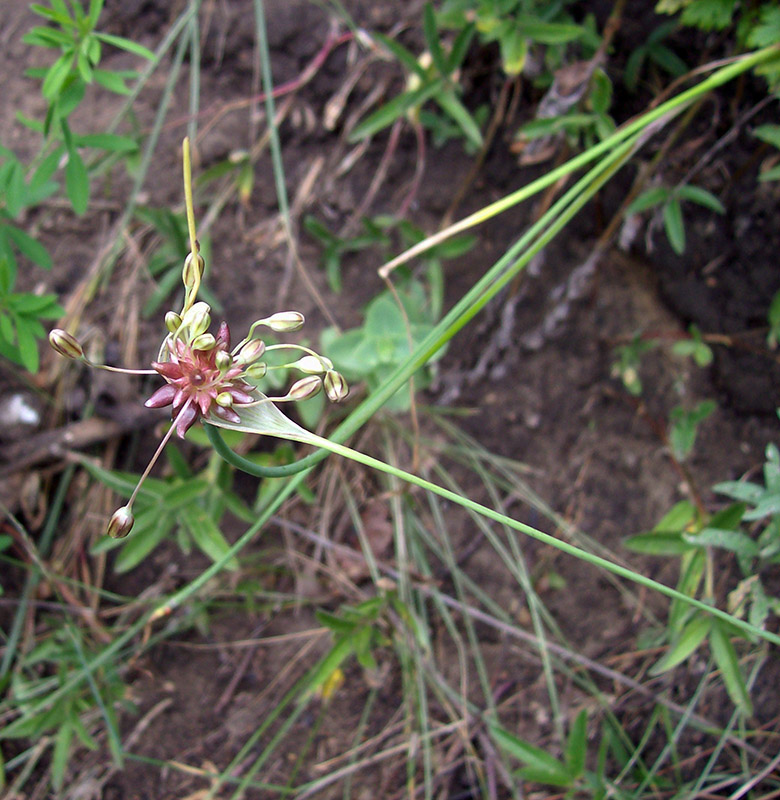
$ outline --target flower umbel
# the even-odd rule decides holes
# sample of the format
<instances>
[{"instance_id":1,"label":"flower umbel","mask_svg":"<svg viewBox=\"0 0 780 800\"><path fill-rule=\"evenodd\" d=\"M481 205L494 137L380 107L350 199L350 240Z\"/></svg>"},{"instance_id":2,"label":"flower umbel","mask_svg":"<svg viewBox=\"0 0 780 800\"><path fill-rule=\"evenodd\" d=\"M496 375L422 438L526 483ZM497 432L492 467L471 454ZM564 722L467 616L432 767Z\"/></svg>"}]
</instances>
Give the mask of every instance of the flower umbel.
<instances>
[{"instance_id":1,"label":"flower umbel","mask_svg":"<svg viewBox=\"0 0 780 800\"><path fill-rule=\"evenodd\" d=\"M170 311L165 315L166 335L151 369L129 370L92 362L87 357L81 344L71 333L55 328L49 335L50 344L59 354L97 368L133 374L158 375L166 382L144 402L150 408L172 407L172 426L165 434L127 503L115 512L108 525L107 534L118 539L128 535L134 523L132 506L140 488L174 431L182 438L199 419L206 421L211 417L233 423L241 423L241 409L258 403L298 401L312 397L324 387L329 400L336 402L347 397L347 385L342 376L333 370L332 363L309 348L294 344L275 344L268 346L254 331L261 326L276 332L296 331L304 325L304 316L296 311L278 312L253 322L245 338L231 350L230 330L226 322L221 323L216 334L210 333L211 320L209 304L195 301L205 266L195 234L194 213L192 207L189 142L184 140L184 175L187 216L190 235L191 252L181 270L186 295L181 313ZM266 397L257 388L255 382L274 369L296 369L304 374L283 397ZM296 351L295 361L280 365L269 365L262 359L267 352L287 349Z\"/></svg>"}]
</instances>

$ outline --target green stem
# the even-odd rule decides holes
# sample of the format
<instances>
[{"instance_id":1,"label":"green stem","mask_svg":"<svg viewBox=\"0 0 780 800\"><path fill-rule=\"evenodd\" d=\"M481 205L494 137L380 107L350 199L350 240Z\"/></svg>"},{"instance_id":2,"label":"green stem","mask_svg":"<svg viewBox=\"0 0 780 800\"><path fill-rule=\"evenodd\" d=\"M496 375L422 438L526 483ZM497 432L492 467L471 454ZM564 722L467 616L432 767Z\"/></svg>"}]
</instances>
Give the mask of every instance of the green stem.
<instances>
[{"instance_id":1,"label":"green stem","mask_svg":"<svg viewBox=\"0 0 780 800\"><path fill-rule=\"evenodd\" d=\"M724 611L602 557L596 555L514 519L445 488L353 449L312 434L311 441L336 454L375 469L424 489L499 523L507 526L541 542L618 576L692 606L750 634L780 646L780 636L757 627Z\"/></svg>"},{"instance_id":2,"label":"green stem","mask_svg":"<svg viewBox=\"0 0 780 800\"><path fill-rule=\"evenodd\" d=\"M320 450L290 464L273 466L260 465L237 454L227 445L216 426L209 424L204 424L204 428L211 444L218 455L234 467L256 477L263 478L272 478L287 477L309 469L324 459L328 454L326 450Z\"/></svg>"}]
</instances>

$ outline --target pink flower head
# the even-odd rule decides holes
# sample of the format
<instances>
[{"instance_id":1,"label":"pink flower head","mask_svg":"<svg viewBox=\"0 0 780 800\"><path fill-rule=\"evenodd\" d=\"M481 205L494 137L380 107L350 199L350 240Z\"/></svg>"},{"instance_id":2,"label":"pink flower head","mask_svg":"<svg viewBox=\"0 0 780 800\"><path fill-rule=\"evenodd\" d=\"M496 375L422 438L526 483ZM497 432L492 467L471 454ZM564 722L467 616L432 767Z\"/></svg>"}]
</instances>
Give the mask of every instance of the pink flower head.
<instances>
[{"instance_id":1,"label":"pink flower head","mask_svg":"<svg viewBox=\"0 0 780 800\"><path fill-rule=\"evenodd\" d=\"M154 392L144 404L151 409L172 405L172 414L179 437L184 438L187 430L201 417L207 417L211 414L230 422L240 422L240 417L230 406L253 403L255 399L252 395L253 386L240 379L247 365L235 364L229 351L230 335L227 323L222 322L217 335L200 344L197 337L191 341L174 337L167 339L168 361L152 362L153 369L165 379L166 384Z\"/></svg>"}]
</instances>

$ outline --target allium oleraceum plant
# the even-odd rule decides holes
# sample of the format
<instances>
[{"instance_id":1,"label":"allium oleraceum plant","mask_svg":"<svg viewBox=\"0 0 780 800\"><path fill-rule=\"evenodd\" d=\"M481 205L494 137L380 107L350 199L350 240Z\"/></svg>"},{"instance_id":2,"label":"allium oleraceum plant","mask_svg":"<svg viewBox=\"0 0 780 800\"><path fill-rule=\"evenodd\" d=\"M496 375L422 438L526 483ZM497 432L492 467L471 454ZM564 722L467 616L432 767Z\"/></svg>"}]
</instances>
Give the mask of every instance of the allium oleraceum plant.
<instances>
[{"instance_id":1,"label":"allium oleraceum plant","mask_svg":"<svg viewBox=\"0 0 780 800\"><path fill-rule=\"evenodd\" d=\"M192 205L189 142L185 139L183 148L186 205L192 251L185 261L182 272L186 295L181 313L170 311L165 315L166 335L151 369L132 370L94 363L87 358L79 341L64 329L53 329L48 340L55 351L68 358L79 360L92 367L129 374L160 375L166 382L144 402L149 409L172 405L172 423L138 482L128 502L114 513L107 527L107 535L117 538L127 536L133 525L132 505L139 490L174 431L182 438L199 419L241 423L241 410L262 404L297 401L312 397L323 389L331 402L339 402L348 395L348 386L342 375L335 371L331 361L307 347L296 344L266 344L255 332L263 326L274 332L293 332L304 326L304 315L295 311L279 312L255 321L244 338L231 349L231 336L228 324L222 321L215 335L210 332L211 318L209 304L196 300L205 266L196 237ZM304 374L283 396L267 397L258 391L255 382L264 377L269 369L296 369ZM295 351L298 356L295 361L271 367L262 359L267 352L284 349Z\"/></svg>"}]
</instances>

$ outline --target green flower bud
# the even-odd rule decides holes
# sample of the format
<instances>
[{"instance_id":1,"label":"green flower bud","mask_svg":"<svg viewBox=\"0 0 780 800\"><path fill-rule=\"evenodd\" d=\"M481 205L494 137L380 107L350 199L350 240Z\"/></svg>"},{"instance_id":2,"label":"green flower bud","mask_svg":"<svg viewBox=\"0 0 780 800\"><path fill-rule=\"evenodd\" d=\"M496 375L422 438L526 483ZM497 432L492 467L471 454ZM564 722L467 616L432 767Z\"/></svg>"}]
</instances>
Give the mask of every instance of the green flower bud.
<instances>
[{"instance_id":1,"label":"green flower bud","mask_svg":"<svg viewBox=\"0 0 780 800\"><path fill-rule=\"evenodd\" d=\"M293 364L293 366L302 372L309 374L319 374L325 372L332 364L328 365L327 360L313 355L306 355Z\"/></svg>"},{"instance_id":2,"label":"green flower bud","mask_svg":"<svg viewBox=\"0 0 780 800\"><path fill-rule=\"evenodd\" d=\"M290 311L288 312L279 312L267 318L260 320L258 324L264 324L272 330L276 332L290 332L298 330L305 324L305 318L300 312Z\"/></svg>"},{"instance_id":3,"label":"green flower bud","mask_svg":"<svg viewBox=\"0 0 780 800\"><path fill-rule=\"evenodd\" d=\"M182 278L184 286L189 289L198 284L203 274L205 266L205 262L203 258L198 252L193 259L193 253L189 253L185 260L182 272Z\"/></svg>"},{"instance_id":4,"label":"green flower bud","mask_svg":"<svg viewBox=\"0 0 780 800\"><path fill-rule=\"evenodd\" d=\"M267 364L263 362L257 363L251 365L244 370L243 377L253 380L261 380L267 373Z\"/></svg>"},{"instance_id":5,"label":"green flower bud","mask_svg":"<svg viewBox=\"0 0 780 800\"><path fill-rule=\"evenodd\" d=\"M232 396L229 392L225 391L218 394L215 399L218 405L224 408L228 408L232 407L234 401Z\"/></svg>"},{"instance_id":6,"label":"green flower bud","mask_svg":"<svg viewBox=\"0 0 780 800\"><path fill-rule=\"evenodd\" d=\"M180 315L173 311L168 311L165 316L165 325L168 331L175 334L179 329L182 323L182 319Z\"/></svg>"},{"instance_id":7,"label":"green flower bud","mask_svg":"<svg viewBox=\"0 0 780 800\"><path fill-rule=\"evenodd\" d=\"M117 509L112 516L105 533L112 538L123 538L127 536L131 530L135 520L133 515L129 506L124 506Z\"/></svg>"},{"instance_id":8,"label":"green flower bud","mask_svg":"<svg viewBox=\"0 0 780 800\"><path fill-rule=\"evenodd\" d=\"M328 398L331 402L339 402L347 397L349 392L349 388L347 383L343 376L338 372L334 370L328 370L325 375L323 381L326 394Z\"/></svg>"},{"instance_id":9,"label":"green flower bud","mask_svg":"<svg viewBox=\"0 0 780 800\"><path fill-rule=\"evenodd\" d=\"M215 365L220 372L226 372L233 364L233 358L226 350L219 350L215 356Z\"/></svg>"},{"instance_id":10,"label":"green flower bud","mask_svg":"<svg viewBox=\"0 0 780 800\"><path fill-rule=\"evenodd\" d=\"M212 349L216 344L216 340L212 333L202 333L194 338L191 343L191 347L195 350L203 351Z\"/></svg>"},{"instance_id":11,"label":"green flower bud","mask_svg":"<svg viewBox=\"0 0 780 800\"><path fill-rule=\"evenodd\" d=\"M51 346L56 352L65 357L73 359L80 359L84 357L84 353L81 345L73 335L62 329L53 329L49 334L49 342Z\"/></svg>"},{"instance_id":12,"label":"green flower bud","mask_svg":"<svg viewBox=\"0 0 780 800\"><path fill-rule=\"evenodd\" d=\"M307 376L294 383L290 388L286 396L288 400L299 401L307 399L316 395L322 389L322 381L319 376Z\"/></svg>"},{"instance_id":13,"label":"green flower bud","mask_svg":"<svg viewBox=\"0 0 780 800\"><path fill-rule=\"evenodd\" d=\"M244 365L252 364L261 358L266 348L265 343L259 339L252 339L242 346L235 359L236 363Z\"/></svg>"},{"instance_id":14,"label":"green flower bud","mask_svg":"<svg viewBox=\"0 0 780 800\"><path fill-rule=\"evenodd\" d=\"M190 338L193 339L207 331L211 324L210 313L210 308L208 304L202 301L194 304L185 314L183 318L183 323L189 331Z\"/></svg>"}]
</instances>

